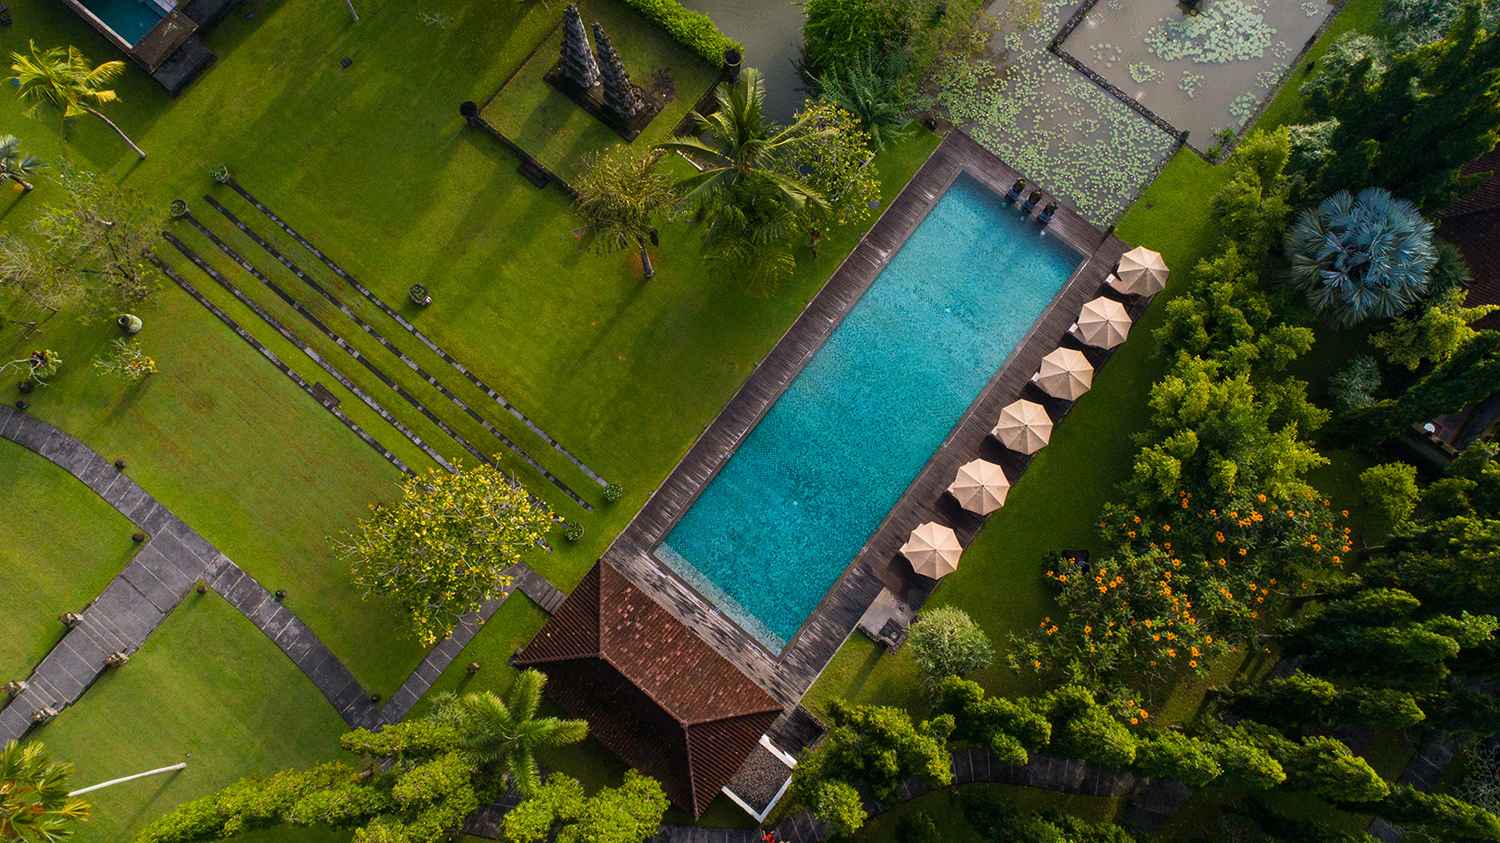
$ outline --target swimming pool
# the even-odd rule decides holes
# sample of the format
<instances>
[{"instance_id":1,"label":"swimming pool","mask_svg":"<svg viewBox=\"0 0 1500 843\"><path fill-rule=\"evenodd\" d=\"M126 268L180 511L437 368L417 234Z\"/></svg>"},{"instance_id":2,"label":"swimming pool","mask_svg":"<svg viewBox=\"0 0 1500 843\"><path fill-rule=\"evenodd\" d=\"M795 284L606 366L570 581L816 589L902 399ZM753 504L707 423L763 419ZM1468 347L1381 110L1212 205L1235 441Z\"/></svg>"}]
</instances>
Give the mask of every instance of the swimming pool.
<instances>
[{"instance_id":1,"label":"swimming pool","mask_svg":"<svg viewBox=\"0 0 1500 843\"><path fill-rule=\"evenodd\" d=\"M150 0L85 0L85 6L128 44L135 45L165 16L165 11Z\"/></svg>"},{"instance_id":2,"label":"swimming pool","mask_svg":"<svg viewBox=\"0 0 1500 843\"><path fill-rule=\"evenodd\" d=\"M962 173L661 543L654 553L770 649L779 652L805 621L1083 259L968 175Z\"/></svg>"}]
</instances>

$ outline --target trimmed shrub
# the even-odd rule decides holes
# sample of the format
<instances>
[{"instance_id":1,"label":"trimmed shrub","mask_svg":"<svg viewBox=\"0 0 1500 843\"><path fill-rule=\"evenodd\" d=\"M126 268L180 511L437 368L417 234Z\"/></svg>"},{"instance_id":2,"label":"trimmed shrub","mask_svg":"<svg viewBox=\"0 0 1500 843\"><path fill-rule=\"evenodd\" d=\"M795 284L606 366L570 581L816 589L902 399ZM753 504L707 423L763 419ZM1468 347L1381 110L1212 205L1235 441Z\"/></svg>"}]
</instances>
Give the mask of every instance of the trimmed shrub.
<instances>
[{"instance_id":1,"label":"trimmed shrub","mask_svg":"<svg viewBox=\"0 0 1500 843\"><path fill-rule=\"evenodd\" d=\"M897 843L943 843L943 837L931 815L925 811L918 811L902 817L898 821L895 834Z\"/></svg>"},{"instance_id":2,"label":"trimmed shrub","mask_svg":"<svg viewBox=\"0 0 1500 843\"><path fill-rule=\"evenodd\" d=\"M615 483L610 483L603 488L602 497L608 503L613 503L617 502L622 498L624 493L622 487Z\"/></svg>"},{"instance_id":3,"label":"trimmed shrub","mask_svg":"<svg viewBox=\"0 0 1500 843\"><path fill-rule=\"evenodd\" d=\"M686 9L676 0L624 0L629 6L662 28L676 40L694 52L714 67L723 67L725 50L731 48L742 51L741 45L720 31L709 15Z\"/></svg>"},{"instance_id":4,"label":"trimmed shrub","mask_svg":"<svg viewBox=\"0 0 1500 843\"><path fill-rule=\"evenodd\" d=\"M1371 355L1357 355L1346 366L1329 379L1329 392L1339 410L1345 412L1361 409L1375 403L1382 381L1379 365Z\"/></svg>"},{"instance_id":5,"label":"trimmed shrub","mask_svg":"<svg viewBox=\"0 0 1500 843\"><path fill-rule=\"evenodd\" d=\"M987 667L993 659L994 651L989 638L964 610L949 606L942 606L920 612L910 630L907 643L929 686L935 685L948 676L962 676Z\"/></svg>"}]
</instances>

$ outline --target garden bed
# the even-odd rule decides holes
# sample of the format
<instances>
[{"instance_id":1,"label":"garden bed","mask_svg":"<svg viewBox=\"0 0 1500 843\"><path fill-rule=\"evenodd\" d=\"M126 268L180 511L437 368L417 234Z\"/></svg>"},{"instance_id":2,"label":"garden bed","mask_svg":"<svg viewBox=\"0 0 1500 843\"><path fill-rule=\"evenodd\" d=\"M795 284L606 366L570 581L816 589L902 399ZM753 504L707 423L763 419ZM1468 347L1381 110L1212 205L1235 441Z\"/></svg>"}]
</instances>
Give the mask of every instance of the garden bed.
<instances>
[{"instance_id":1,"label":"garden bed","mask_svg":"<svg viewBox=\"0 0 1500 843\"><path fill-rule=\"evenodd\" d=\"M556 177L566 181L576 178L591 154L623 141L618 131L546 80L559 62L562 33L560 12L558 26L542 40L525 62L484 105L479 117ZM669 34L617 0L595 0L578 4L587 26L600 21L620 55L633 84L640 88L657 112L647 125L639 127L632 143L643 148L665 140L719 77L719 71L672 38Z\"/></svg>"}]
</instances>

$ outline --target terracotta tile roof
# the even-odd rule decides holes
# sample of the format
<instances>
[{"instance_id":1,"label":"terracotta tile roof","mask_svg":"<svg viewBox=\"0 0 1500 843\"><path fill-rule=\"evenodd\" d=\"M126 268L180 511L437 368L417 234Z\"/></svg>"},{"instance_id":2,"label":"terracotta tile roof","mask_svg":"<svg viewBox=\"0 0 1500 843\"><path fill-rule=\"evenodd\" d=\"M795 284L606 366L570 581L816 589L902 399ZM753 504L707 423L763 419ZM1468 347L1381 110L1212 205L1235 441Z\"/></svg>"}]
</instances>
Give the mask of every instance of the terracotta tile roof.
<instances>
[{"instance_id":1,"label":"terracotta tile roof","mask_svg":"<svg viewBox=\"0 0 1500 843\"><path fill-rule=\"evenodd\" d=\"M571 716L588 718L593 736L632 765L660 779L671 800L696 816L701 814L735 773L771 723L783 712L777 702L672 615L610 566L602 562L589 572L540 632L513 660L518 667L536 667L549 675L548 696Z\"/></svg>"},{"instance_id":2,"label":"terracotta tile roof","mask_svg":"<svg viewBox=\"0 0 1500 843\"><path fill-rule=\"evenodd\" d=\"M1469 193L1456 201L1441 213L1444 218L1452 218L1477 213L1500 211L1500 148L1467 163L1461 170L1465 176L1488 172L1488 178Z\"/></svg>"}]
</instances>

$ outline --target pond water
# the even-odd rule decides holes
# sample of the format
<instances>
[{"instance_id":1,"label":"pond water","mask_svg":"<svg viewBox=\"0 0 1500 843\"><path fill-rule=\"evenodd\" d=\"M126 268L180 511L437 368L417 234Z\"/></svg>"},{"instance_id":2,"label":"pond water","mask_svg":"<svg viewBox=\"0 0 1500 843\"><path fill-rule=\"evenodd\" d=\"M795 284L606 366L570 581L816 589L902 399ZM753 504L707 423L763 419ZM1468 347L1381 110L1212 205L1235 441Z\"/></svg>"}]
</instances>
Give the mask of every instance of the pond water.
<instances>
[{"instance_id":1,"label":"pond water","mask_svg":"<svg viewBox=\"0 0 1500 843\"><path fill-rule=\"evenodd\" d=\"M1189 144L1202 151L1214 145L1216 133L1226 128L1237 134L1280 84L1310 38L1335 8L1325 0L1202 0L1197 13L1188 13L1174 0L1099 0L1063 43L1062 49L1180 130L1189 130Z\"/></svg>"},{"instance_id":2,"label":"pond water","mask_svg":"<svg viewBox=\"0 0 1500 843\"><path fill-rule=\"evenodd\" d=\"M949 116L974 138L1047 192L1056 195L1101 228L1111 225L1151 180L1159 167L1176 150L1174 138L1046 48L1079 4L1078 0L1040 0L1040 5L1022 0L995 0L987 9L1004 28L991 42L989 54L939 72L940 104Z\"/></svg>"},{"instance_id":3,"label":"pond water","mask_svg":"<svg viewBox=\"0 0 1500 843\"><path fill-rule=\"evenodd\" d=\"M742 43L745 49L745 63L761 71L767 88L766 108L768 116L779 123L788 123L806 97L795 63L800 57L804 16L801 4L792 0L683 0L684 7L708 14L723 32Z\"/></svg>"}]
</instances>

